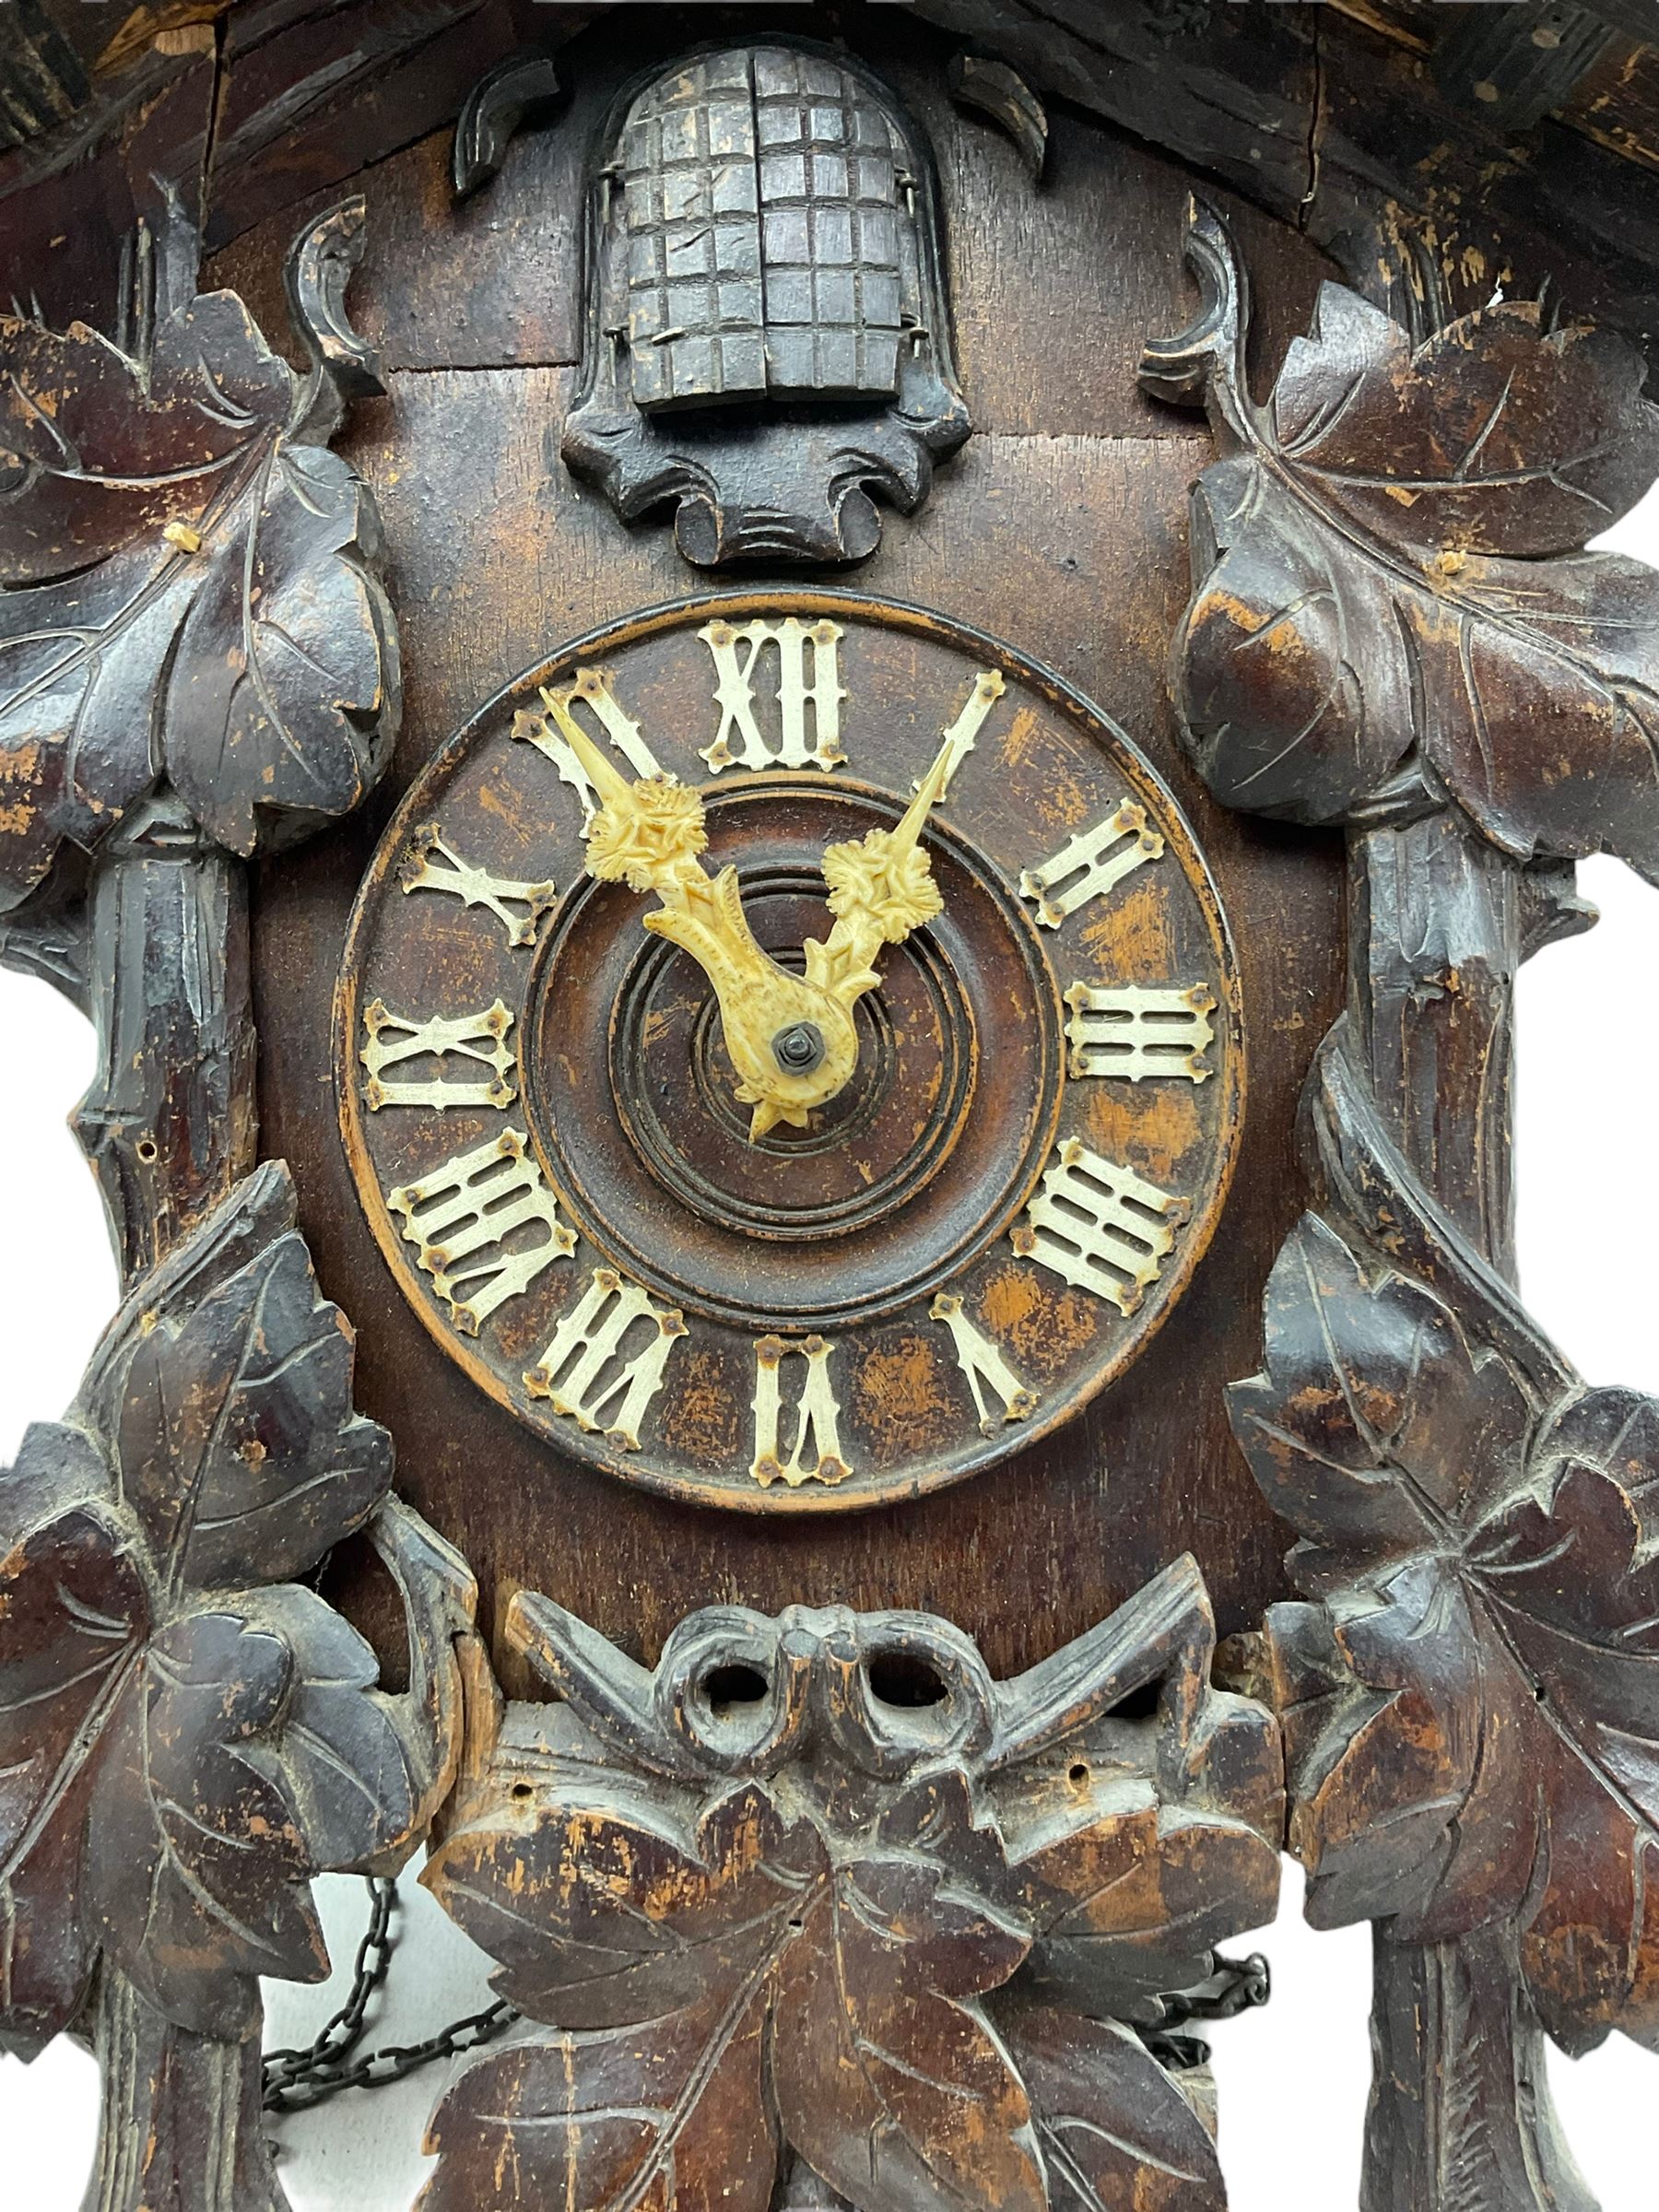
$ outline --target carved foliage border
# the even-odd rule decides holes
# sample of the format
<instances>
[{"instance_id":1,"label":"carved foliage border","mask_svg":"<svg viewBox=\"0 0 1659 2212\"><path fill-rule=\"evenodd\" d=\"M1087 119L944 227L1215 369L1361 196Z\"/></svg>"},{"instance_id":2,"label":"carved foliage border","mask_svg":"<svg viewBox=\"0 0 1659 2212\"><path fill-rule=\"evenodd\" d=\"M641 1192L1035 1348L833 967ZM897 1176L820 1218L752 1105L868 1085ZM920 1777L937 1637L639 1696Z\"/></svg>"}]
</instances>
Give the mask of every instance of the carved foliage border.
<instances>
[{"instance_id":1,"label":"carved foliage border","mask_svg":"<svg viewBox=\"0 0 1659 2212\"><path fill-rule=\"evenodd\" d=\"M0 1491L0 2047L29 2056L65 2030L89 2038L103 2073L100 2136L88 2202L104 2212L279 2212L284 2201L262 2128L258 1976L320 1980L328 1968L309 1881L324 1870L394 1871L418 1844L454 1781L476 1588L461 1558L391 1496L392 1439L352 1409L353 1333L316 1288L284 1164L257 1166L244 860L357 805L382 767L398 714L395 629L374 571L379 532L370 494L327 445L352 394L379 386L341 306L360 243L360 202L319 218L296 241L288 289L312 371L297 376L229 294L195 291L197 237L177 194L163 186L127 244L129 291L114 337L17 312L0 318L0 430L8 489L0 529L0 957L62 987L96 1022L100 1067L76 1124L100 1174L124 1263L125 1296L64 1420L32 1427ZM408 1686L382 1691L374 1653L304 1580L336 1542L364 1530L404 1601Z\"/></svg>"},{"instance_id":2,"label":"carved foliage border","mask_svg":"<svg viewBox=\"0 0 1659 2212\"><path fill-rule=\"evenodd\" d=\"M1265 1494L1299 1536L1288 1567L1305 1602L1273 1607L1244 1667L1285 1725L1292 1845L1308 1867L1314 1924L1376 1923L1375 2060L1362 2201L1375 2212L1495 2212L1590 2205L1547 2095L1541 2031L1576 2053L1618 2029L1659 2048L1659 1923L1648 1902L1659 1853L1659 1404L1630 1391L1587 1389L1524 1312L1512 1288L1510 1087L1513 978L1525 955L1594 919L1572 896L1571 862L1604 848L1659 880L1659 572L1585 542L1636 502L1659 471L1659 422L1633 348L1525 302L1499 302L1417 339L1343 287L1325 286L1310 335L1292 344L1265 404L1247 382L1248 286L1221 218L1196 206L1187 244L1202 306L1185 334L1148 347L1142 381L1166 400L1206 405L1221 453L1193 490L1193 594L1175 643L1171 681L1188 749L1218 797L1267 814L1347 827L1351 896L1349 1006L1320 1053L1308 1099L1309 1166L1319 1203L1288 1239L1266 1288L1265 1371L1231 1391L1233 1428Z\"/></svg>"}]
</instances>

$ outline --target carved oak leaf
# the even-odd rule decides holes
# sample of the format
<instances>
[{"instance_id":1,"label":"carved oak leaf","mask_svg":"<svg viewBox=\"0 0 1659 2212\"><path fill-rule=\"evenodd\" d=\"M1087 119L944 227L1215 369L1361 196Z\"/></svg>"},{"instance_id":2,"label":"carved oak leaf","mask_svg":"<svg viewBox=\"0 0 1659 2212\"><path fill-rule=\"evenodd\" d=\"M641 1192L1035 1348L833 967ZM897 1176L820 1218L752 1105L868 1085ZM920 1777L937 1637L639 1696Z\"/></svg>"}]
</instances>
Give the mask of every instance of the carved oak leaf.
<instances>
[{"instance_id":1,"label":"carved oak leaf","mask_svg":"<svg viewBox=\"0 0 1659 2212\"><path fill-rule=\"evenodd\" d=\"M107 1333L66 1422L34 1426L0 1486L0 1907L7 1939L0 1958L0 2045L30 2054L76 2016L100 1949L168 2019L204 2034L238 2038L257 2019L256 1975L320 1979L328 1963L305 1883L318 1870L373 1864L403 1850L426 1821L453 1750L455 1688L447 1647L468 1618L470 1578L414 1517L384 1501L392 1470L389 1439L350 1409L350 1334L314 1288L285 1167L272 1163L247 1179L159 1271L140 1282ZM374 1513L373 1535L410 1608L411 1693L382 1696L371 1651L314 1593L288 1582Z\"/></svg>"},{"instance_id":2,"label":"carved oak leaf","mask_svg":"<svg viewBox=\"0 0 1659 2212\"><path fill-rule=\"evenodd\" d=\"M79 322L61 333L0 315L0 909L17 903L43 879L64 838L90 851L164 775L216 841L241 856L352 808L375 781L394 735L397 698L396 636L372 568L380 550L373 500L345 463L312 439L318 388L275 354L235 295L218 293L162 301L130 354ZM314 302L319 262L360 251L360 201L311 224L297 246L297 294ZM160 262L187 296L195 241L177 214ZM318 332L301 316L300 330L317 351Z\"/></svg>"},{"instance_id":3,"label":"carved oak leaf","mask_svg":"<svg viewBox=\"0 0 1659 2212\"><path fill-rule=\"evenodd\" d=\"M508 1612L507 1635L559 1693L557 1703L512 1707L491 1760L424 1877L461 1926L501 1963L495 1986L536 2022L462 2073L435 2114L428 2147L441 2154L423 2212L512 2212L557 2197L591 2212L688 2206L767 2212L782 2161L867 2212L1034 2212L1072 2203L1218 2212L1213 2158L1194 2147L1194 2108L1138 2038L1080 2009L1152 2027L1169 2023L1171 1996L1214 1973L1213 1944L1272 1915L1282 1820L1282 1767L1268 1714L1209 1684L1214 1623L1194 1564L1182 1559L1085 1637L1009 1682L994 1682L972 1641L930 1616L793 1607L776 1619L726 1606L682 1620L649 1673L551 1601L521 1592ZM1077 2186L1058 2183L1009 2019L1025 2020L1061 2126L1100 2136L1075 2145ZM900 1666L937 1694L914 1706L888 1702L878 1685ZM1077 2056L1066 2069L1053 2020L1070 2022ZM1150 1688L1154 1710L1120 1710Z\"/></svg>"},{"instance_id":4,"label":"carved oak leaf","mask_svg":"<svg viewBox=\"0 0 1659 2212\"><path fill-rule=\"evenodd\" d=\"M1341 820L1372 800L1404 761L1417 772L1418 806L1447 794L1498 846L1515 855L1573 858L1605 848L1659 877L1659 575L1641 562L1582 548L1639 500L1659 470L1659 411L1643 400L1641 355L1614 335L1550 327L1535 302L1507 302L1460 319L1415 349L1402 327L1339 285L1323 288L1312 335L1291 345L1266 407L1252 398L1243 366L1248 301L1233 243L1218 217L1196 212L1188 252L1206 298L1191 334L1148 349L1142 380L1162 397L1207 400L1224 456L1199 479L1192 501L1194 592L1173 650L1174 686L1188 740L1211 787L1230 805L1306 821Z\"/></svg>"},{"instance_id":5,"label":"carved oak leaf","mask_svg":"<svg viewBox=\"0 0 1659 2212\"><path fill-rule=\"evenodd\" d=\"M1265 1495L1304 1538L1292 1556L1292 1574L1318 1605L1275 1607L1267 1627L1293 1783L1292 1844L1311 1870L1309 1913L1317 1925L1384 1918L1401 1941L1440 1942L1514 1917L1532 1996L1547 2026L1569 2050L1588 2049L1614 2027L1659 2046L1659 1911L1649 1901L1659 1877L1659 1571L1651 1503L1659 1481L1659 1405L1622 1391L1588 1391L1568 1376L1546 1391L1492 1341L1501 1323L1475 1294L1462 1312L1386 1264L1360 1260L1328 1225L1307 1216L1280 1254L1266 1292L1266 1373L1231 1392L1233 1425Z\"/></svg>"},{"instance_id":6,"label":"carved oak leaf","mask_svg":"<svg viewBox=\"0 0 1659 2212\"><path fill-rule=\"evenodd\" d=\"M1009 2001L995 2011L1030 2092L1053 2212L1224 2212L1225 2187L1214 2141L1198 2112L1171 2084L1142 2041L1122 2026L1041 2003Z\"/></svg>"},{"instance_id":7,"label":"carved oak leaf","mask_svg":"<svg viewBox=\"0 0 1659 2212\"><path fill-rule=\"evenodd\" d=\"M1029 2106L999 2041L969 1999L1008 1978L1030 1942L985 1900L951 1888L944 1863L874 1841L859 1854L834 1860L810 1819L790 1820L771 1793L751 1783L711 1806L691 1837L676 1842L649 1807L556 1803L524 1827L475 1826L450 1839L430 1875L456 1921L503 1962L494 1985L513 2001L568 2030L531 2060L521 2044L469 2070L438 2110L429 2141L447 2156L423 2201L429 2210L534 2199L577 2162L585 2212L675 2196L675 2175L721 2173L720 2201L736 2174L759 2212L769 2200L778 2155L762 2088L762 2051L780 2131L837 2189L891 2212L935 2194L956 2205L1041 2211L1042 2182L1028 2139ZM512 2132L513 2182L480 2197L503 2114Z\"/></svg>"}]
</instances>

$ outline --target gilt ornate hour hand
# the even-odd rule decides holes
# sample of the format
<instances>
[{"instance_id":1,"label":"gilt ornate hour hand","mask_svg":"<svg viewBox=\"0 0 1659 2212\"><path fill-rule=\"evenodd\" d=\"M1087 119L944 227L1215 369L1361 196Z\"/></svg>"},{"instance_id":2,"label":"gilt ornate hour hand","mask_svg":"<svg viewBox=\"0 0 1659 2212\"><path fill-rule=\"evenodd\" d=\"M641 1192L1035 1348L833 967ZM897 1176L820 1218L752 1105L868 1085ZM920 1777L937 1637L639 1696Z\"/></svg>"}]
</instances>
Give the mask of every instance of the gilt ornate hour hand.
<instances>
[{"instance_id":1,"label":"gilt ornate hour hand","mask_svg":"<svg viewBox=\"0 0 1659 2212\"><path fill-rule=\"evenodd\" d=\"M827 938L806 940L804 976L782 968L759 945L747 923L734 866L712 877L699 857L708 843L701 800L694 790L662 780L628 781L592 739L566 724L565 734L601 801L587 830L586 865L593 877L658 894L662 905L642 916L643 925L684 948L703 967L717 997L727 1051L739 1079L735 1097L754 1106L749 1133L752 1141L781 1122L805 1128L812 1110L838 1095L855 1071L859 1051L852 1007L880 981L874 964L884 944L897 944L944 907L919 836L947 777L949 746L942 748L895 829L827 847L821 863L833 924Z\"/></svg>"}]
</instances>

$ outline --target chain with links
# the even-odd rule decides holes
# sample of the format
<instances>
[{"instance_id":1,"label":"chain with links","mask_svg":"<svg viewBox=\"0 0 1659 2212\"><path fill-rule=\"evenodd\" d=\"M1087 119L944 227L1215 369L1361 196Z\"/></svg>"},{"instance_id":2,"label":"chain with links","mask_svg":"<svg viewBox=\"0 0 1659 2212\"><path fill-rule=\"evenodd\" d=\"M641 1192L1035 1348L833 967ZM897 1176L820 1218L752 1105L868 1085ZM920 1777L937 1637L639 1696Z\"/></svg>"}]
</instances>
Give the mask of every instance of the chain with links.
<instances>
[{"instance_id":1,"label":"chain with links","mask_svg":"<svg viewBox=\"0 0 1659 2212\"><path fill-rule=\"evenodd\" d=\"M263 2109L273 2113L304 2109L347 2089L381 2088L440 2060L453 2057L488 2043L518 2020L518 2011L503 2000L452 2023L418 2044L383 2047L360 2057L354 2056L366 2035L368 2006L384 1982L395 1944L393 1924L397 1900L395 1881L368 1877L371 1915L357 1952L350 1990L346 2000L307 2046L266 2053L263 2067Z\"/></svg>"},{"instance_id":2,"label":"chain with links","mask_svg":"<svg viewBox=\"0 0 1659 2212\"><path fill-rule=\"evenodd\" d=\"M305 2109L347 2089L385 2087L429 2065L476 2050L494 2041L523 2016L504 1999L454 2022L418 2044L383 2047L360 2058L352 2057L366 2034L368 2006L385 1979L395 1943L392 1924L396 1904L395 1881L368 1877L371 1918L358 1948L349 1995L308 2046L267 2053L264 2060L264 2110L276 2112ZM1208 2063L1209 2048L1203 2039L1171 2031L1193 2019L1223 2020L1268 2002L1271 1987L1267 1960L1257 1953L1240 1962L1215 1953L1210 1979L1194 1990L1164 1998L1161 2026L1140 2031L1150 2053L1161 2063L1179 2070Z\"/></svg>"}]
</instances>

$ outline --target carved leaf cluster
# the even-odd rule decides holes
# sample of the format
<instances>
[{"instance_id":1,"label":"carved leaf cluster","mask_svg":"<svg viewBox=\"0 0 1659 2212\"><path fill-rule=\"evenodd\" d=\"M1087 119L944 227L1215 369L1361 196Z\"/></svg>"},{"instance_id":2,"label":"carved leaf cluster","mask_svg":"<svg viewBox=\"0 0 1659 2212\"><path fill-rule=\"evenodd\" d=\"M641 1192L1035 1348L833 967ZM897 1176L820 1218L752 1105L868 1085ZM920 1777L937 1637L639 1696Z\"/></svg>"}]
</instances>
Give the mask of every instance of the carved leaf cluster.
<instances>
[{"instance_id":1,"label":"carved leaf cluster","mask_svg":"<svg viewBox=\"0 0 1659 2212\"><path fill-rule=\"evenodd\" d=\"M1312 333L1290 347L1267 406L1251 399L1241 366L1242 281L1218 218L1206 215L1196 257L1224 270L1223 305L1207 339L1206 385L1224 457L1203 475L1193 498L1194 594L1175 645L1174 688L1190 743L1210 784L1228 804L1305 821L1338 820L1359 811L1405 761L1505 852L1573 858L1605 848L1659 877L1659 573L1634 560L1583 548L1639 500L1659 471L1659 412L1641 396L1644 368L1637 350L1611 334L1552 328L1535 302L1505 302L1457 321L1415 348L1403 328L1341 286L1324 287Z\"/></svg>"},{"instance_id":2,"label":"carved leaf cluster","mask_svg":"<svg viewBox=\"0 0 1659 2212\"><path fill-rule=\"evenodd\" d=\"M1277 1877L1277 1759L1261 1709L1204 1690L1205 1778L1183 1805L1164 1803L1145 1768L1105 1759L1090 1783L1076 1751L1041 1773L981 1781L958 1759L921 1757L877 1785L852 1771L791 1763L763 1778L709 1767L700 1784L618 1752L554 1707L547 1773L499 1785L442 1846L426 1877L463 1928L501 1963L495 1985L535 2023L466 2068L438 2108L428 2142L441 2156L422 2212L485 2212L559 2197L597 2212L641 2205L765 2212L786 2149L865 2212L907 2212L920 2202L1031 2212L1052 2206L1216 2212L1223 2198L1214 2147L1198 2112L1124 2019L1159 2018L1152 1992L1185 1986L1211 1971L1213 1942L1270 1915Z\"/></svg>"},{"instance_id":3,"label":"carved leaf cluster","mask_svg":"<svg viewBox=\"0 0 1659 2212\"><path fill-rule=\"evenodd\" d=\"M1233 1425L1267 1498L1301 1535L1291 1570L1314 1604L1277 1607L1268 1619L1295 1802L1291 1841L1311 1870L1310 1915L1319 1925L1382 1918L1404 1941L1436 1942L1513 1919L1533 1998L1547 2027L1571 2051L1589 2048L1615 2026L1656 2047L1659 2041L1659 1405L1630 1393L1540 1382L1500 1345L1508 1323L1474 1296L1458 1306L1381 1260L1363 1259L1318 1218L1306 1217L1281 1255L1267 1288L1265 1373L1232 1391Z\"/></svg>"},{"instance_id":4,"label":"carved leaf cluster","mask_svg":"<svg viewBox=\"0 0 1659 2212\"><path fill-rule=\"evenodd\" d=\"M131 355L79 322L62 332L0 315L0 907L15 904L43 880L63 839L89 850L164 776L218 842L240 854L352 808L374 782L392 737L397 689L394 629L371 569L379 554L379 524L371 497L342 459L305 436L306 386L269 346L234 294L202 294L158 318L149 344Z\"/></svg>"},{"instance_id":5,"label":"carved leaf cluster","mask_svg":"<svg viewBox=\"0 0 1659 2212\"><path fill-rule=\"evenodd\" d=\"M403 1846L424 1821L447 1750L414 1701L382 1696L371 1649L314 1592L291 1581L382 1506L392 1473L391 1439L351 1409L352 1338L339 1312L318 1298L285 1170L275 1164L252 1176L159 1271L141 1281L105 1335L69 1418L29 1429L16 1464L0 1480L0 2046L30 2054L76 2017L100 1951L171 2020L207 2035L240 2037L257 2017L255 1976L319 1979L328 1963L305 1882L317 1870L364 1865ZM426 1631L444 1640L465 1611L465 1583L410 1515L382 1540Z\"/></svg>"}]
</instances>

